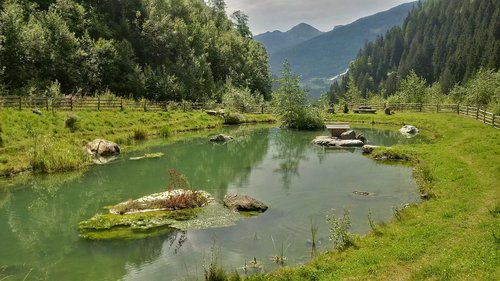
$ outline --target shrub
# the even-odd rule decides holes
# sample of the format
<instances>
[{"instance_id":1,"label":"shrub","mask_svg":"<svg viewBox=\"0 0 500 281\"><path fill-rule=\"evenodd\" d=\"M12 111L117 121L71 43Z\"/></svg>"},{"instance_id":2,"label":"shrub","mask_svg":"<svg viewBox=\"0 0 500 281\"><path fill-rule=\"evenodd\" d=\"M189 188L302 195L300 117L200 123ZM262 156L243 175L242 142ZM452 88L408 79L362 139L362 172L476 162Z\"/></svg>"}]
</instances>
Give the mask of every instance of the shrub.
<instances>
[{"instance_id":1,"label":"shrub","mask_svg":"<svg viewBox=\"0 0 500 281\"><path fill-rule=\"evenodd\" d=\"M286 127L303 130L311 130L323 128L324 124L319 110L312 107L309 102L305 91L300 88L299 77L291 73L291 68L289 63L285 62L281 77L279 81L281 87L273 94L273 101L276 115L278 115Z\"/></svg>"},{"instance_id":2,"label":"shrub","mask_svg":"<svg viewBox=\"0 0 500 281\"><path fill-rule=\"evenodd\" d=\"M263 97L258 93L252 93L248 88L244 89L238 88L233 85L231 79L228 79L224 87L224 92L222 97L222 101L226 108L227 109L232 110L238 112L246 112L249 108L257 106L263 102Z\"/></svg>"},{"instance_id":3,"label":"shrub","mask_svg":"<svg viewBox=\"0 0 500 281\"><path fill-rule=\"evenodd\" d=\"M345 114L349 113L349 108L347 103L344 103L343 113Z\"/></svg>"},{"instance_id":4,"label":"shrub","mask_svg":"<svg viewBox=\"0 0 500 281\"><path fill-rule=\"evenodd\" d=\"M166 138L171 136L172 135L172 131L170 127L169 126L165 126L161 128L160 127L159 135L162 137Z\"/></svg>"},{"instance_id":5,"label":"shrub","mask_svg":"<svg viewBox=\"0 0 500 281\"><path fill-rule=\"evenodd\" d=\"M352 235L349 231L350 225L351 227L351 222L349 216L349 211L345 210L342 216L337 218L333 212L325 217L329 225L330 231L329 239L333 242L333 249L340 251L344 250L353 244Z\"/></svg>"},{"instance_id":6,"label":"shrub","mask_svg":"<svg viewBox=\"0 0 500 281\"><path fill-rule=\"evenodd\" d=\"M79 128L79 119L77 116L73 115L69 115L66 120L65 123L65 127L69 129L72 132L74 132L78 130Z\"/></svg>"},{"instance_id":7,"label":"shrub","mask_svg":"<svg viewBox=\"0 0 500 281\"><path fill-rule=\"evenodd\" d=\"M148 135L148 134L145 128L141 127L135 127L133 131L133 138L136 140L143 140L147 139Z\"/></svg>"},{"instance_id":8,"label":"shrub","mask_svg":"<svg viewBox=\"0 0 500 281\"><path fill-rule=\"evenodd\" d=\"M237 113L228 113L224 118L224 124L233 125L235 125L243 123L246 121L246 117L244 115Z\"/></svg>"}]
</instances>

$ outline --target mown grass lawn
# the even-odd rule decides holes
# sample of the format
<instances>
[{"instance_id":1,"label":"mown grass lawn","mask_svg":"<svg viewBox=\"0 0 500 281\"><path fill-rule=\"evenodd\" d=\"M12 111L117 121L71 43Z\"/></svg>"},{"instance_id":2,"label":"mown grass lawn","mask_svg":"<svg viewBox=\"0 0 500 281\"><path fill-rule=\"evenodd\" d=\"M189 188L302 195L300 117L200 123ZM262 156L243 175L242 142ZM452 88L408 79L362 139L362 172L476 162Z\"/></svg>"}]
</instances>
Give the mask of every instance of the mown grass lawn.
<instances>
[{"instance_id":1,"label":"mown grass lawn","mask_svg":"<svg viewBox=\"0 0 500 281\"><path fill-rule=\"evenodd\" d=\"M398 113L392 116L376 115L333 115L330 120L335 121L394 124L393 130L399 129L402 124L416 125L430 142L394 147L398 154L409 155L415 168L415 175L422 191L431 194L433 198L403 210L401 219L377 227L377 231L355 240L356 245L342 252L330 251L319 256L306 265L283 269L268 275L250 277L246 280L500 280L500 131L468 118L451 114Z\"/></svg>"}]
</instances>

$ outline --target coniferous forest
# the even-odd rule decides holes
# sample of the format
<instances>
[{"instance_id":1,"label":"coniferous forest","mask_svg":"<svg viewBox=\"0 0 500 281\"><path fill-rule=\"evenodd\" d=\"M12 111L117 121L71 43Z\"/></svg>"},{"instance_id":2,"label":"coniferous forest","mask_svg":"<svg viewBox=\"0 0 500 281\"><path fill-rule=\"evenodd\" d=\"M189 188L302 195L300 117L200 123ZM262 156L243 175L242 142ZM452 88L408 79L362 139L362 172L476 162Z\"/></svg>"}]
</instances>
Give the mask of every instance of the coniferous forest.
<instances>
[{"instance_id":1,"label":"coniferous forest","mask_svg":"<svg viewBox=\"0 0 500 281\"><path fill-rule=\"evenodd\" d=\"M223 0L211 0L208 4L201 0L108 0L104 1L86 0L0 0L0 95L45 95L50 88L56 87L62 94L94 95L109 91L119 96L157 100L189 100L193 101L220 100L227 80L235 87L247 90L257 97L270 98L271 86L267 53L260 43L254 41L247 23L249 18L241 12L236 12L228 18Z\"/></svg>"},{"instance_id":2,"label":"coniferous forest","mask_svg":"<svg viewBox=\"0 0 500 281\"><path fill-rule=\"evenodd\" d=\"M342 81L333 84L330 90L331 99L335 101L344 98L349 99L352 92L359 92L360 98L368 99L376 95L385 99L396 96L404 85L424 84L437 92L442 93L458 102L464 101L464 87L471 83L491 81L498 81L500 62L500 2L493 0L470 1L466 0L429 0L424 2L420 2L416 8L410 12L402 27L395 27L388 31L385 36L380 36L373 42L367 43L350 66L349 74L344 77ZM402 99L402 102L426 101L424 97L414 100ZM499 91L498 84L492 92Z\"/></svg>"}]
</instances>

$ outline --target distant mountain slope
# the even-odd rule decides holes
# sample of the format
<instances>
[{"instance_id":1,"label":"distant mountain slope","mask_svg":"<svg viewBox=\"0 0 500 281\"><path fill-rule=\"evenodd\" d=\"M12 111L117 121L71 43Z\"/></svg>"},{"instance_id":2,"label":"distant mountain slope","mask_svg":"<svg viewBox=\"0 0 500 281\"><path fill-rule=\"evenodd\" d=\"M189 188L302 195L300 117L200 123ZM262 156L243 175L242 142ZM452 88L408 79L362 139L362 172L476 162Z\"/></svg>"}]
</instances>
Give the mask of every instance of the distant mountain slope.
<instances>
[{"instance_id":1,"label":"distant mountain slope","mask_svg":"<svg viewBox=\"0 0 500 281\"><path fill-rule=\"evenodd\" d=\"M305 23L301 23L286 32L282 32L277 30L272 32L268 32L255 36L254 35L254 39L261 42L266 48L269 54L271 54L279 50L293 46L303 42L320 35L324 33L309 25Z\"/></svg>"},{"instance_id":2,"label":"distant mountain slope","mask_svg":"<svg viewBox=\"0 0 500 281\"><path fill-rule=\"evenodd\" d=\"M441 89L447 92L457 84L464 84L482 67L497 71L500 67L500 0L483 0L479 1L461 0L441 0L439 1L427 1L420 5L410 13L401 28L393 28L383 37L366 45L359 54L350 70L349 74L364 96L368 91L377 92L384 90L386 95L394 94L400 79L406 77L410 70L414 70L417 75L425 79L428 84L440 82ZM336 95L342 95L346 88L348 82L343 80L341 88L337 88Z\"/></svg>"},{"instance_id":3,"label":"distant mountain slope","mask_svg":"<svg viewBox=\"0 0 500 281\"><path fill-rule=\"evenodd\" d=\"M349 64L356 56L360 49L364 46L365 42L374 40L377 36L385 33L392 27L401 25L416 2L403 4L389 10L360 19L350 24L336 27L331 31L289 48L278 51L274 53L268 50L270 54L270 63L272 71L276 74L280 72L284 60L286 59L290 62L295 73L301 75L303 79L332 77L345 71Z\"/></svg>"}]
</instances>

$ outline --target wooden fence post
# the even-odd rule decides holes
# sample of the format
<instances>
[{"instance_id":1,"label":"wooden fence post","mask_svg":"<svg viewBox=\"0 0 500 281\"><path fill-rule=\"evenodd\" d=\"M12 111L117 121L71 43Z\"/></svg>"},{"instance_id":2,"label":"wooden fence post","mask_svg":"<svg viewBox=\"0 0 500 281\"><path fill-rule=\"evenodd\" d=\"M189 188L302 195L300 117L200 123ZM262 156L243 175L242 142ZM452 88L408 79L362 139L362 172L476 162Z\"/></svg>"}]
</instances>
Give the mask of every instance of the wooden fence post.
<instances>
[{"instance_id":1,"label":"wooden fence post","mask_svg":"<svg viewBox=\"0 0 500 281\"><path fill-rule=\"evenodd\" d=\"M479 105L477 105L476 114L476 120L480 119L479 118Z\"/></svg>"},{"instance_id":2,"label":"wooden fence post","mask_svg":"<svg viewBox=\"0 0 500 281\"><path fill-rule=\"evenodd\" d=\"M49 99L47 96L46 101L46 110L49 111Z\"/></svg>"},{"instance_id":3,"label":"wooden fence post","mask_svg":"<svg viewBox=\"0 0 500 281\"><path fill-rule=\"evenodd\" d=\"M22 110L22 98L20 97L18 98L19 102L19 110Z\"/></svg>"},{"instance_id":4,"label":"wooden fence post","mask_svg":"<svg viewBox=\"0 0 500 281\"><path fill-rule=\"evenodd\" d=\"M439 113L439 104L436 104L436 113Z\"/></svg>"},{"instance_id":5,"label":"wooden fence post","mask_svg":"<svg viewBox=\"0 0 500 281\"><path fill-rule=\"evenodd\" d=\"M98 111L100 111L100 97L98 97Z\"/></svg>"},{"instance_id":6,"label":"wooden fence post","mask_svg":"<svg viewBox=\"0 0 500 281\"><path fill-rule=\"evenodd\" d=\"M70 111L73 111L73 97L70 97Z\"/></svg>"},{"instance_id":7,"label":"wooden fence post","mask_svg":"<svg viewBox=\"0 0 500 281\"><path fill-rule=\"evenodd\" d=\"M120 103L120 108L122 112L124 108L123 107L123 98L121 98Z\"/></svg>"},{"instance_id":8,"label":"wooden fence post","mask_svg":"<svg viewBox=\"0 0 500 281\"><path fill-rule=\"evenodd\" d=\"M492 122L492 126L495 128L496 127L495 123L496 119L496 117L495 113L493 113Z\"/></svg>"},{"instance_id":9,"label":"wooden fence post","mask_svg":"<svg viewBox=\"0 0 500 281\"><path fill-rule=\"evenodd\" d=\"M486 123L486 107L485 110L483 112L483 123Z\"/></svg>"},{"instance_id":10,"label":"wooden fence post","mask_svg":"<svg viewBox=\"0 0 500 281\"><path fill-rule=\"evenodd\" d=\"M423 104L421 103L420 102L419 112L422 112L423 108Z\"/></svg>"},{"instance_id":11,"label":"wooden fence post","mask_svg":"<svg viewBox=\"0 0 500 281\"><path fill-rule=\"evenodd\" d=\"M460 115L460 104L457 104L457 114Z\"/></svg>"}]
</instances>

